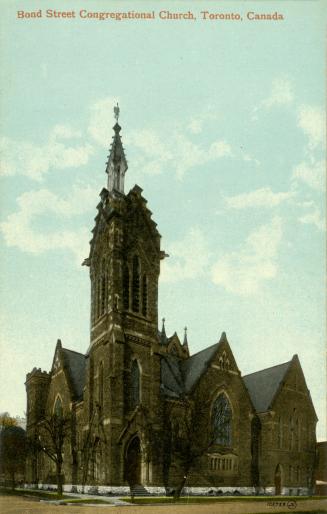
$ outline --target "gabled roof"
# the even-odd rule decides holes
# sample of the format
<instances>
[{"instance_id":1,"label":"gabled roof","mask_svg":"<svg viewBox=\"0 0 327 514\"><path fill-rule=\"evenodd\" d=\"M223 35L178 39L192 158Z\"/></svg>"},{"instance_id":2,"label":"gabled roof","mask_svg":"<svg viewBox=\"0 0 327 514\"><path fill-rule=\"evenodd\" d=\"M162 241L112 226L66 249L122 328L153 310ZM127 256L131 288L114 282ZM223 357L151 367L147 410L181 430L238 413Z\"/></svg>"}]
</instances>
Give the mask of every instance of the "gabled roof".
<instances>
[{"instance_id":1,"label":"gabled roof","mask_svg":"<svg viewBox=\"0 0 327 514\"><path fill-rule=\"evenodd\" d=\"M249 374L243 377L243 380L251 398L253 404L257 412L265 412L269 409L281 383L292 361L288 361L288 362Z\"/></svg>"},{"instance_id":2,"label":"gabled roof","mask_svg":"<svg viewBox=\"0 0 327 514\"><path fill-rule=\"evenodd\" d=\"M82 354L68 349L62 348L62 353L65 365L66 365L69 376L73 390L74 397L77 399L81 399L83 396L83 389L85 384L86 372L85 374L86 366L86 357Z\"/></svg>"},{"instance_id":3,"label":"gabled roof","mask_svg":"<svg viewBox=\"0 0 327 514\"><path fill-rule=\"evenodd\" d=\"M189 358L181 362L181 368L182 374L184 381L185 387L185 391L188 392L190 391L206 369L210 361L218 349L219 343L217 343L195 354Z\"/></svg>"},{"instance_id":4,"label":"gabled roof","mask_svg":"<svg viewBox=\"0 0 327 514\"><path fill-rule=\"evenodd\" d=\"M208 365L218 348L219 343L216 344L199 352L191 357L185 359L181 359L174 355L168 354L162 356L161 363L161 390L168 396L177 398L182 394L189 393L197 381L206 370Z\"/></svg>"},{"instance_id":5,"label":"gabled roof","mask_svg":"<svg viewBox=\"0 0 327 514\"><path fill-rule=\"evenodd\" d=\"M161 362L161 390L165 395L170 397L177 398L184 393L184 383L180 368L180 360L174 355L167 354L162 357Z\"/></svg>"}]
</instances>

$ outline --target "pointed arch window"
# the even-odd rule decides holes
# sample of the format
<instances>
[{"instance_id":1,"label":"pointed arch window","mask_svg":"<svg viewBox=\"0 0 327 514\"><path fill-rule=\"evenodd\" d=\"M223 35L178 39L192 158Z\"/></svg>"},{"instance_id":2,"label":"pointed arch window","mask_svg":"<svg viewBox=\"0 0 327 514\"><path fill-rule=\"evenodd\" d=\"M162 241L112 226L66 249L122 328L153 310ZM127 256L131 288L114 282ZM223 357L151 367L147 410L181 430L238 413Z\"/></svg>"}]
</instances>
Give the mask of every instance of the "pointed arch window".
<instances>
[{"instance_id":1,"label":"pointed arch window","mask_svg":"<svg viewBox=\"0 0 327 514\"><path fill-rule=\"evenodd\" d=\"M103 364L101 361L99 365L98 376L98 399L99 405L101 409L103 408L104 388L104 381Z\"/></svg>"},{"instance_id":2,"label":"pointed arch window","mask_svg":"<svg viewBox=\"0 0 327 514\"><path fill-rule=\"evenodd\" d=\"M107 299L107 278L106 265L106 261L104 258L102 261L101 271L101 275L100 282L101 280L100 303L100 315L104 314L106 309Z\"/></svg>"},{"instance_id":3,"label":"pointed arch window","mask_svg":"<svg viewBox=\"0 0 327 514\"><path fill-rule=\"evenodd\" d=\"M232 441L232 412L230 404L225 394L221 393L217 398L214 403L213 410L213 430L215 443L225 446L230 446Z\"/></svg>"},{"instance_id":4,"label":"pointed arch window","mask_svg":"<svg viewBox=\"0 0 327 514\"><path fill-rule=\"evenodd\" d=\"M133 259L132 282L132 310L135 312L139 312L140 302L140 267L139 260L138 256L135 255Z\"/></svg>"},{"instance_id":5,"label":"pointed arch window","mask_svg":"<svg viewBox=\"0 0 327 514\"><path fill-rule=\"evenodd\" d=\"M147 316L148 308L148 285L147 278L146 274L143 275L142 284L142 312L143 316Z\"/></svg>"},{"instance_id":6,"label":"pointed arch window","mask_svg":"<svg viewBox=\"0 0 327 514\"><path fill-rule=\"evenodd\" d=\"M97 319L100 315L100 311L101 295L101 280L99 277L97 280L96 303L96 317Z\"/></svg>"},{"instance_id":7,"label":"pointed arch window","mask_svg":"<svg viewBox=\"0 0 327 514\"><path fill-rule=\"evenodd\" d=\"M278 448L281 449L282 449L283 445L283 420L281 416L279 416L278 423Z\"/></svg>"},{"instance_id":8,"label":"pointed arch window","mask_svg":"<svg viewBox=\"0 0 327 514\"><path fill-rule=\"evenodd\" d=\"M139 366L137 360L133 360L131 370L131 407L134 408L140 403L140 371Z\"/></svg>"},{"instance_id":9,"label":"pointed arch window","mask_svg":"<svg viewBox=\"0 0 327 514\"><path fill-rule=\"evenodd\" d=\"M106 278L104 274L101 279L101 313L102 315L105 311L106 301Z\"/></svg>"},{"instance_id":10,"label":"pointed arch window","mask_svg":"<svg viewBox=\"0 0 327 514\"><path fill-rule=\"evenodd\" d=\"M56 399L54 407L54 413L56 417L61 418L63 415L63 411L62 402L59 396Z\"/></svg>"},{"instance_id":11,"label":"pointed arch window","mask_svg":"<svg viewBox=\"0 0 327 514\"><path fill-rule=\"evenodd\" d=\"M130 298L129 300L130 294L130 286L129 282L130 280L129 269L127 264L126 263L124 267L123 278L123 299L124 309L128 310L130 305Z\"/></svg>"}]
</instances>

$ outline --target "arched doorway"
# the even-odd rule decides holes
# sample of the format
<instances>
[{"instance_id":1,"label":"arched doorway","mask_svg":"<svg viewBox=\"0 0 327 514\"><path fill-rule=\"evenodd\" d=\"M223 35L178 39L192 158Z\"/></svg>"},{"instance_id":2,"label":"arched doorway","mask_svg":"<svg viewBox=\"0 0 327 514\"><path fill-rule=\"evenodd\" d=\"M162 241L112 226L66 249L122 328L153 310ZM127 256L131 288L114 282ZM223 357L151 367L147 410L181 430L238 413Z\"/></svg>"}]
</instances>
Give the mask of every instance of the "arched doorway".
<instances>
[{"instance_id":1,"label":"arched doorway","mask_svg":"<svg viewBox=\"0 0 327 514\"><path fill-rule=\"evenodd\" d=\"M132 439L127 448L125 460L125 477L129 485L134 485L141 484L141 447L139 438L137 436Z\"/></svg>"},{"instance_id":2,"label":"arched doorway","mask_svg":"<svg viewBox=\"0 0 327 514\"><path fill-rule=\"evenodd\" d=\"M282 491L282 469L280 464L278 464L275 471L275 475L274 479L275 485L275 495L281 495Z\"/></svg>"}]
</instances>

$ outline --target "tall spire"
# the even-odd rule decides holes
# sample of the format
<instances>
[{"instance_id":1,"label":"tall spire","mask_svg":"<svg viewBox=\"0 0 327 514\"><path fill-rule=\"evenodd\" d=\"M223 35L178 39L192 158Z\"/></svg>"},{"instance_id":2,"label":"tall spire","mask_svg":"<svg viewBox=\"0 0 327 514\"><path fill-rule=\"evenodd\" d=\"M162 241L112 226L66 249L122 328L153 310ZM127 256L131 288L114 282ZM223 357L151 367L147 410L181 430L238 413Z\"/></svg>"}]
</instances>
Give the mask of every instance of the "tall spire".
<instances>
[{"instance_id":1,"label":"tall spire","mask_svg":"<svg viewBox=\"0 0 327 514\"><path fill-rule=\"evenodd\" d=\"M184 327L184 338L183 345L184 347L188 347L187 332L187 327Z\"/></svg>"},{"instance_id":2,"label":"tall spire","mask_svg":"<svg viewBox=\"0 0 327 514\"><path fill-rule=\"evenodd\" d=\"M118 122L120 111L118 103L114 108L114 115L116 122L113 128L115 133L113 137L113 141L111 146L106 169L106 173L108 174L108 192L114 191L124 193L124 178L126 171L128 167L120 135L121 127Z\"/></svg>"},{"instance_id":3,"label":"tall spire","mask_svg":"<svg viewBox=\"0 0 327 514\"><path fill-rule=\"evenodd\" d=\"M162 318L162 326L160 340L161 344L165 345L167 342L167 338L165 328L165 318Z\"/></svg>"}]
</instances>

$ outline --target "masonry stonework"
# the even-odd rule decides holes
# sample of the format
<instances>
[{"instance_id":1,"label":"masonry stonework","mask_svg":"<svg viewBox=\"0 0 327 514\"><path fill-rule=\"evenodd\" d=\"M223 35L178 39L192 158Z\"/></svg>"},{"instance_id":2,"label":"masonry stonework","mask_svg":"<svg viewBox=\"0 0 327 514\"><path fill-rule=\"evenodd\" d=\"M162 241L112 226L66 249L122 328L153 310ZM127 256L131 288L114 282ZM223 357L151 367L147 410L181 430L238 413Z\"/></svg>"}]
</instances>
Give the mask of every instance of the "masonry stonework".
<instances>
[{"instance_id":1,"label":"masonry stonework","mask_svg":"<svg viewBox=\"0 0 327 514\"><path fill-rule=\"evenodd\" d=\"M160 248L161 237L138 185L125 195L124 182L127 164L117 121L107 166L108 184L101 192L90 245L90 253L83 263L89 270L91 284L90 345L85 355L66 349L58 340L51 370L47 373L35 368L26 377L27 403L27 436L37 442L45 420L59 415L70 420L70 428L62 449L63 463L62 475L66 488L89 491L92 487L100 491L120 494L130 487L143 487L152 492L163 493L183 485L185 490L220 494L226 491L252 493L264 490L279 493L303 494L312 489L315 463L315 427L317 419L298 357L294 356L290 361L243 377L236 363L225 333L216 344L190 357L186 332L182 343L176 333L167 337L164 323L158 331L158 282L161 260L167 256ZM54 464L36 444L27 464L27 481L53 487L55 476Z\"/></svg>"}]
</instances>

